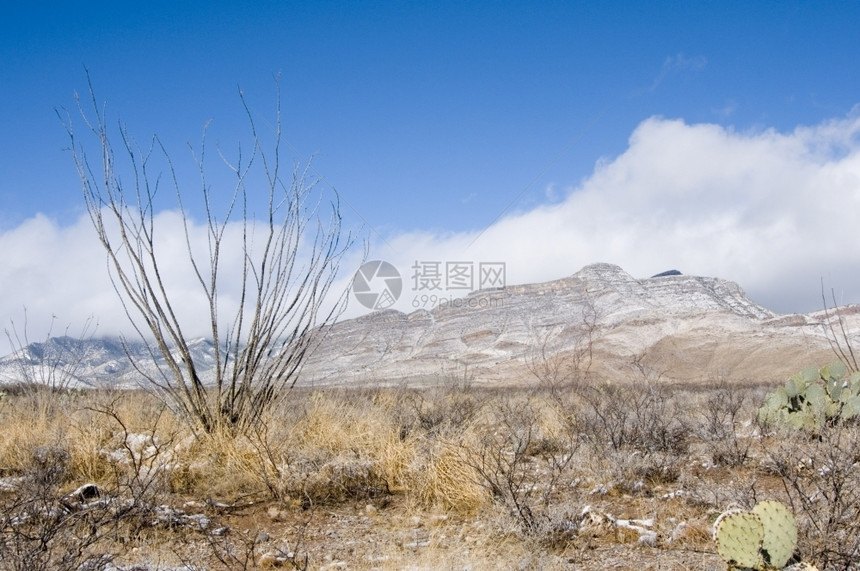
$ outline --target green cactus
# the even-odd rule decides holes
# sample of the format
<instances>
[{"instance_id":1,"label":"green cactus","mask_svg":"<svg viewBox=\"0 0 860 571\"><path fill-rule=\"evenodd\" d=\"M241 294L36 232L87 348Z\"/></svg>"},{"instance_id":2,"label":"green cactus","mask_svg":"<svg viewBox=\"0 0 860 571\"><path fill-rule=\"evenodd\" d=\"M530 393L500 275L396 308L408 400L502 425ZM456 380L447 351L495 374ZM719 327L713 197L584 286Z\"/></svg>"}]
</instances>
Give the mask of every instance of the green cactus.
<instances>
[{"instance_id":1,"label":"green cactus","mask_svg":"<svg viewBox=\"0 0 860 571\"><path fill-rule=\"evenodd\" d=\"M759 517L754 514L746 512L740 512L727 515L719 522L716 532L717 552L731 566L763 569L764 561L761 551L761 544L764 537L764 527Z\"/></svg>"},{"instance_id":2,"label":"green cactus","mask_svg":"<svg viewBox=\"0 0 860 571\"><path fill-rule=\"evenodd\" d=\"M817 432L826 425L860 418L860 372L849 374L844 363L837 361L819 369L810 366L788 379L783 387L779 387L767 397L763 405L758 412L759 421L763 424L774 425L782 425L810 432Z\"/></svg>"},{"instance_id":3,"label":"green cactus","mask_svg":"<svg viewBox=\"0 0 860 571\"><path fill-rule=\"evenodd\" d=\"M797 544L798 534L796 521L793 515L785 505L777 501L769 500L758 503L753 509L751 513L757 515L763 526L764 533L761 545L761 550L765 563L777 568L784 567L792 557Z\"/></svg>"},{"instance_id":4,"label":"green cactus","mask_svg":"<svg viewBox=\"0 0 860 571\"><path fill-rule=\"evenodd\" d=\"M821 369L820 375L824 383L824 387L831 400L837 402L841 399L843 388L843 378L846 372L844 366L841 362L836 362L843 367L833 367L837 364L835 363Z\"/></svg>"},{"instance_id":5,"label":"green cactus","mask_svg":"<svg viewBox=\"0 0 860 571\"><path fill-rule=\"evenodd\" d=\"M819 425L818 419L812 410L800 410L787 414L783 414L781 418L783 424L797 430L803 430L809 432L814 432Z\"/></svg>"},{"instance_id":6,"label":"green cactus","mask_svg":"<svg viewBox=\"0 0 860 571\"><path fill-rule=\"evenodd\" d=\"M784 568L792 558L797 544L798 532L795 518L788 508L779 501L766 500L758 503L750 512L737 510L724 513L716 520L714 536L717 544L718 553L728 565L730 570L750 569L760 571ZM815 567L807 564L801 564L806 571L817 571Z\"/></svg>"},{"instance_id":7,"label":"green cactus","mask_svg":"<svg viewBox=\"0 0 860 571\"><path fill-rule=\"evenodd\" d=\"M854 371L850 376L847 382L852 394L856 395L860 394L860 371Z\"/></svg>"},{"instance_id":8,"label":"green cactus","mask_svg":"<svg viewBox=\"0 0 860 571\"><path fill-rule=\"evenodd\" d=\"M851 419L860 416L860 396L851 396L844 401L840 416L841 420Z\"/></svg>"}]
</instances>

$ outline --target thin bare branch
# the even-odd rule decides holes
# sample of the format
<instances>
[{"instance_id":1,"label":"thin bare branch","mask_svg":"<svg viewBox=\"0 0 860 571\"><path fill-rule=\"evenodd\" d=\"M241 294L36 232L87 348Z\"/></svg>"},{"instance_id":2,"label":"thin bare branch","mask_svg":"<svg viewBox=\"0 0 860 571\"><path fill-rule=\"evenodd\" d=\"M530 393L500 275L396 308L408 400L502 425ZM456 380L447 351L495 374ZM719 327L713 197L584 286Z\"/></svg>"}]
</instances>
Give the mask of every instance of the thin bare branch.
<instances>
[{"instance_id":1,"label":"thin bare branch","mask_svg":"<svg viewBox=\"0 0 860 571\"><path fill-rule=\"evenodd\" d=\"M206 153L206 128L198 151L190 150L199 178L199 194L205 219L200 227L194 224L186 192L170 154L158 136L153 136L146 147L141 148L121 124L115 133L108 126L104 108L99 106L88 76L89 96L87 104L76 98L79 113L94 142L79 142L68 114L64 120L90 218L106 254L112 283L134 328L145 341L155 369L138 362L134 366L149 384L191 422L207 433L226 428L235 432L246 432L285 389L296 384L304 362L345 307L346 291L328 299L343 255L353 244L353 238L343 235L339 203L335 197L327 211L306 166L297 166L286 181L281 175L279 94L274 145L266 150L243 93L239 94L252 139L251 153L244 154L240 144L236 161L231 161L218 149L224 167L233 177L223 209L217 205L211 181L224 179L211 176ZM171 185L181 222L187 263L205 303L215 355L214 373L197 362L188 333L189 325L177 313L178 305L168 286L155 198L164 184ZM222 268L228 245L240 251L238 294L228 306L219 289L228 277ZM250 197L265 196L266 210L259 218L249 212ZM99 162L92 161L87 153L92 144L99 152ZM205 231L205 251L201 252L196 232ZM114 153L113 140L118 141L121 159Z\"/></svg>"}]
</instances>

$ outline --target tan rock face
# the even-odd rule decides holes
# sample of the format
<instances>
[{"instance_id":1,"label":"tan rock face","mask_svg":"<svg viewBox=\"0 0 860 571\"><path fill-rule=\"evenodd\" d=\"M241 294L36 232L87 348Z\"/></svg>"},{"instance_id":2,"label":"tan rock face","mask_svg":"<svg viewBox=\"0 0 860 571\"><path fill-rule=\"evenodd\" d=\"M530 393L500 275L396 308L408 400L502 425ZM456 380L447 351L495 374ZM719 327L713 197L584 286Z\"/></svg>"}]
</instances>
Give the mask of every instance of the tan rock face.
<instances>
[{"instance_id":1,"label":"tan rock face","mask_svg":"<svg viewBox=\"0 0 860 571\"><path fill-rule=\"evenodd\" d=\"M467 376L478 382L515 383L535 382L534 370L553 366L557 376L570 380L586 374L619 381L648 377L676 381L780 381L805 365L825 363L834 358L823 330L824 313L781 316L751 301L737 284L717 278L677 275L637 280L615 265L598 264L585 267L571 277L545 283L514 286L470 294L468 303L405 314L390 309L336 324L305 370L305 382L345 384L372 381L436 382ZM860 334L860 321L854 307L842 311L850 331Z\"/></svg>"}]
</instances>

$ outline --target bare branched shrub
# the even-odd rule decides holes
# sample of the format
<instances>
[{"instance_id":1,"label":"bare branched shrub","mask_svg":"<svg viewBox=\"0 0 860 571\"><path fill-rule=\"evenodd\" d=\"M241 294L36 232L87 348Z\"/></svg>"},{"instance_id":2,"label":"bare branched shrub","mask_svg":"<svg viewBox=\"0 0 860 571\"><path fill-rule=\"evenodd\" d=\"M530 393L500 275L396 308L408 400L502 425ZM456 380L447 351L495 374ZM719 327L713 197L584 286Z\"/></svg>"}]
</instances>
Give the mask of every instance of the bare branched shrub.
<instances>
[{"instance_id":1,"label":"bare branched shrub","mask_svg":"<svg viewBox=\"0 0 860 571\"><path fill-rule=\"evenodd\" d=\"M540 386L545 388L553 394L557 394L569 380L570 368L576 369L581 356L575 351L571 359L573 363L558 353L559 349L556 345L555 340L558 336L559 328L552 328L541 331L533 329L532 335L535 339L530 353L526 354L526 364L530 372L537 380Z\"/></svg>"},{"instance_id":2,"label":"bare branched shrub","mask_svg":"<svg viewBox=\"0 0 860 571\"><path fill-rule=\"evenodd\" d=\"M191 155L200 180L197 195L203 207L206 238L202 247L191 231L190 198L165 147L157 135L141 146L122 125L114 132L90 87L87 103L78 100L78 110L91 140L80 139L68 112L63 118L91 220L107 256L112 281L133 326L147 344L154 368L135 363L137 369L191 424L207 433L226 429L238 433L245 432L283 391L294 384L308 354L317 347L324 332L345 306L345 294L326 299L343 255L353 242L342 234L338 201L331 202L327 215L309 167L284 174L281 160L280 109L275 123L273 147L268 151L241 90L238 95L247 118L251 138L250 153L241 152L232 162L219 152L225 170L213 176L207 160L205 131L200 148ZM166 260L167 248L156 212L156 195L164 182L171 187L184 233L185 270L196 278L215 355L212 379L206 379L187 330L193 325L180 317L181 302L166 285L170 268ZM219 295L227 279L239 282L239 291L233 295ZM252 213L251 199L266 196L264 212ZM217 188L225 177L233 180L228 189ZM229 196L222 209L216 204L217 196Z\"/></svg>"},{"instance_id":3,"label":"bare branched shrub","mask_svg":"<svg viewBox=\"0 0 860 571\"><path fill-rule=\"evenodd\" d=\"M673 400L670 389L659 384L628 385L604 384L588 388L580 393L588 413L584 420L588 434L598 446L608 446L614 450L629 448L645 453L660 452L685 453L688 445L690 430L689 423Z\"/></svg>"},{"instance_id":4,"label":"bare branched shrub","mask_svg":"<svg viewBox=\"0 0 860 571\"><path fill-rule=\"evenodd\" d=\"M632 356L630 360L630 367L636 376L644 383L655 383L661 380L665 374L665 372L659 363L659 359L656 359L651 356L652 351L645 350Z\"/></svg>"},{"instance_id":5,"label":"bare branched shrub","mask_svg":"<svg viewBox=\"0 0 860 571\"><path fill-rule=\"evenodd\" d=\"M842 361L851 372L860 371L860 365L857 360L843 313L837 302L835 291L831 289L832 306L829 306L822 279L821 292L823 309L825 314L825 320L822 326L831 349L840 361Z\"/></svg>"},{"instance_id":6,"label":"bare branched shrub","mask_svg":"<svg viewBox=\"0 0 860 571\"><path fill-rule=\"evenodd\" d=\"M698 435L708 446L712 461L715 465L738 466L745 464L750 456L750 452L754 439L741 433L744 427L744 405L749 401L748 397L749 391L740 385L717 381L707 392L698 410L701 421L698 425ZM752 423L752 419L747 419L748 424Z\"/></svg>"},{"instance_id":7,"label":"bare branched shrub","mask_svg":"<svg viewBox=\"0 0 860 571\"><path fill-rule=\"evenodd\" d=\"M30 459L10 470L6 453L0 460L4 476L0 481L0 570L58 569L71 571L113 569L118 558L127 557L132 546L167 540L173 544L218 545L226 549L223 526L206 513L202 501L195 512L188 512L173 488L174 474L186 459L180 457L182 446L179 432L170 430L165 406L148 395L125 393L106 400L96 394L81 395L77 401L62 400L50 407L89 405L61 417L57 414L28 428L37 434L30 436L17 427L14 436L19 448L25 447ZM16 395L14 406L26 415L32 395ZM4 411L3 421L16 420L15 411ZM146 402L156 402L159 406L149 408ZM221 553L211 546L213 558ZM94 474L96 481L81 479Z\"/></svg>"},{"instance_id":8,"label":"bare branched shrub","mask_svg":"<svg viewBox=\"0 0 860 571\"><path fill-rule=\"evenodd\" d=\"M73 494L61 493L61 487L67 480L70 457L69 451L60 446L42 446L33 450L31 468L24 473L19 487L0 501L0 569L11 570L54 569L60 570L103 569L111 562L116 551L116 539L120 533L126 534L146 524L134 506L114 504L102 497L98 487L92 485L82 487Z\"/></svg>"},{"instance_id":9,"label":"bare branched shrub","mask_svg":"<svg viewBox=\"0 0 860 571\"><path fill-rule=\"evenodd\" d=\"M690 420L674 397L672 390L666 386L655 384L645 384L632 391L633 425L631 445L645 453L658 452L666 452L676 455L681 455L687 452L691 431Z\"/></svg>"},{"instance_id":10,"label":"bare branched shrub","mask_svg":"<svg viewBox=\"0 0 860 571\"><path fill-rule=\"evenodd\" d=\"M176 434L172 435L168 438L162 438L157 433L164 409L159 410L151 421L151 425L145 432L133 432L118 412L115 405L112 403L91 409L108 418L120 428L109 442L109 449L100 451L102 456L113 472L113 480L125 493L139 502L145 502L152 505L160 503L161 497L170 490L173 471L178 467Z\"/></svg>"},{"instance_id":11,"label":"bare branched shrub","mask_svg":"<svg viewBox=\"0 0 860 571\"><path fill-rule=\"evenodd\" d=\"M557 397L560 390L567 386L580 384L590 377L594 356L594 345L599 329L600 320L603 316L593 296L587 290L580 306L581 320L572 324L543 326L531 325L530 329L534 340L531 351L525 355L526 365L541 387L549 391L553 397Z\"/></svg>"},{"instance_id":12,"label":"bare branched shrub","mask_svg":"<svg viewBox=\"0 0 860 571\"><path fill-rule=\"evenodd\" d=\"M658 484L675 481L680 475L681 462L688 449L692 428L691 423L668 387L650 383L621 385L605 384L586 388L578 393L583 403L582 430L589 440L598 463L607 466L606 475L611 477L615 486L627 491L638 491L646 484Z\"/></svg>"},{"instance_id":13,"label":"bare branched shrub","mask_svg":"<svg viewBox=\"0 0 860 571\"><path fill-rule=\"evenodd\" d=\"M403 438L414 433L440 435L452 430L459 431L466 427L480 410L484 396L480 391L464 386L445 386L416 390L402 389L397 394L398 402L391 412L395 415Z\"/></svg>"},{"instance_id":14,"label":"bare branched shrub","mask_svg":"<svg viewBox=\"0 0 860 571\"><path fill-rule=\"evenodd\" d=\"M579 439L572 422L555 407L555 403L534 398L519 399L514 396L502 396L486 409L486 417L472 425L468 434L460 441L459 454L460 461L477 475L477 482L488 490L494 500L507 508L524 533L530 536L546 534L550 524L550 507L560 487L571 483L570 466L579 447Z\"/></svg>"},{"instance_id":15,"label":"bare branched shrub","mask_svg":"<svg viewBox=\"0 0 860 571\"><path fill-rule=\"evenodd\" d=\"M224 528L224 532L205 536L207 552L211 557L212 568L222 568L230 571L266 568L277 568L303 571L309 569L310 559L301 542L301 529L296 541L288 543L283 540L275 542L267 538L263 542L259 536L250 535ZM177 554L188 570L197 569L199 565L199 552L190 555L177 550Z\"/></svg>"},{"instance_id":16,"label":"bare branched shrub","mask_svg":"<svg viewBox=\"0 0 860 571\"><path fill-rule=\"evenodd\" d=\"M790 505L798 520L799 530L798 548L804 561L814 562L822 569L855 569L860 556L860 427L838 425L825 427L817 438L795 431L784 431L765 443L765 452L770 468L781 480Z\"/></svg>"}]
</instances>

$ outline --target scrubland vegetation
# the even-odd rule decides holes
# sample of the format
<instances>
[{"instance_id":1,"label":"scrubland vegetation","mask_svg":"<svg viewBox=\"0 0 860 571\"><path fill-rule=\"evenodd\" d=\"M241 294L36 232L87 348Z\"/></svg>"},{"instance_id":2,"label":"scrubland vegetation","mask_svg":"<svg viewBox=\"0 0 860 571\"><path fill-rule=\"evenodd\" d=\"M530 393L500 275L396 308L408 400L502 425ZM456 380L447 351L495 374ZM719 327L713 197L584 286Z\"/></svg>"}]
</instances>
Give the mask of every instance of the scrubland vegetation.
<instances>
[{"instance_id":1,"label":"scrubland vegetation","mask_svg":"<svg viewBox=\"0 0 860 571\"><path fill-rule=\"evenodd\" d=\"M488 388L461 380L440 379L436 386L421 388L295 388L246 433L195 433L149 392L51 391L28 386L6 388L0 408L0 569L181 569L326 568L371 569L532 569L599 568L724 569L711 536L714 520L729 507L748 509L764 499L781 500L795 513L800 533L796 556L823 569L856 569L860 551L860 428L854 423L831 423L813 433L758 423L758 409L775 386L710 382L682 386L644 380L623 384L594 383L551 387Z\"/></svg>"}]
</instances>

